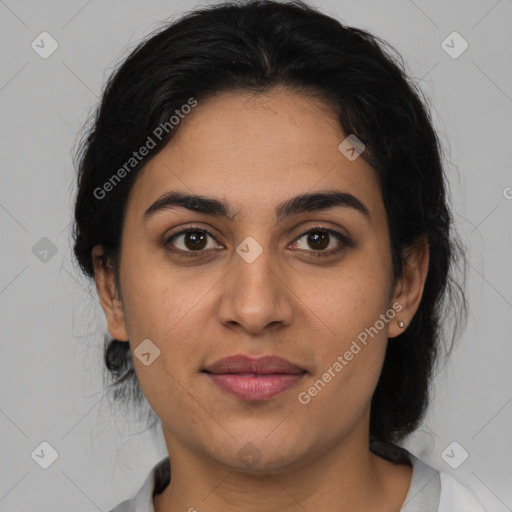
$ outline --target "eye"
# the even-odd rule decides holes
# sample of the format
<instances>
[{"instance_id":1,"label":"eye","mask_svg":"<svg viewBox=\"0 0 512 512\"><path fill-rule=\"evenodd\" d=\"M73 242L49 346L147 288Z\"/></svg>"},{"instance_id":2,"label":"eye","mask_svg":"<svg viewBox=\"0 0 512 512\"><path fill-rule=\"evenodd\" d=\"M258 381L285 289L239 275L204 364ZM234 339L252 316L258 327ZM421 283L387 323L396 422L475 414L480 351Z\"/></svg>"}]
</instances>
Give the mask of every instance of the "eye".
<instances>
[{"instance_id":1,"label":"eye","mask_svg":"<svg viewBox=\"0 0 512 512\"><path fill-rule=\"evenodd\" d=\"M195 227L189 227L176 233L164 240L163 245L168 248L171 252L186 256L197 256L193 253L202 253L219 248L219 245L214 243L209 243L209 237L216 242L216 240L211 233L203 228Z\"/></svg>"},{"instance_id":2,"label":"eye","mask_svg":"<svg viewBox=\"0 0 512 512\"><path fill-rule=\"evenodd\" d=\"M311 253L314 257L321 256L329 256L340 252L347 247L353 247L354 245L348 236L329 228L320 226L309 229L305 232L292 244L294 249L304 250ZM163 241L162 245L172 252L182 256L193 257L200 256L206 252L213 250L222 248L213 235L206 229L192 226L175 233ZM209 238L217 243L209 242Z\"/></svg>"},{"instance_id":3,"label":"eye","mask_svg":"<svg viewBox=\"0 0 512 512\"><path fill-rule=\"evenodd\" d=\"M353 247L353 243L347 236L332 229L320 226L308 229L308 230L300 236L294 244L297 249L315 253L314 256L329 256L336 253L339 253L347 247ZM299 241L305 239L302 243Z\"/></svg>"}]
</instances>

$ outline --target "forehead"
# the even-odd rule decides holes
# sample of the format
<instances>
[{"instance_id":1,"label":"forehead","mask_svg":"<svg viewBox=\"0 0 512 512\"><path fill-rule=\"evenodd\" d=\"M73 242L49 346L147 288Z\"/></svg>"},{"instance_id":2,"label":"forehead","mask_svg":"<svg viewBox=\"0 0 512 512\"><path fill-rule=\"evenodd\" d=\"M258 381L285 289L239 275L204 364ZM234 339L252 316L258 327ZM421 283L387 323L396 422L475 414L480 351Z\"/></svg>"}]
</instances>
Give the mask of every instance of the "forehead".
<instances>
[{"instance_id":1,"label":"forehead","mask_svg":"<svg viewBox=\"0 0 512 512\"><path fill-rule=\"evenodd\" d=\"M264 94L254 94L246 92L224 93L201 102L182 120L174 137L142 170L132 190L132 201L140 216L150 203L167 191L173 190L228 199L242 216L260 214L289 197L318 189L335 189L353 194L367 204L369 208L380 198L380 191L375 172L367 162L360 157L351 161L337 148L347 136L342 130L332 108L328 103L304 94L279 88Z\"/></svg>"}]
</instances>

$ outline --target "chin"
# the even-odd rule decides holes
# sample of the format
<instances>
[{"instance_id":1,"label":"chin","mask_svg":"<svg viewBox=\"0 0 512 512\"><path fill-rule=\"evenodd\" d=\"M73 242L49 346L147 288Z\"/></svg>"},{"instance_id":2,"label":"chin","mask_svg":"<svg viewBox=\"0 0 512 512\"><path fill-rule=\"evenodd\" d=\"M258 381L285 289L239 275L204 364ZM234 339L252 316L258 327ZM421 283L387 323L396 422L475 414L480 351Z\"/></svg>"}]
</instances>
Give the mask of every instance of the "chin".
<instances>
[{"instance_id":1,"label":"chin","mask_svg":"<svg viewBox=\"0 0 512 512\"><path fill-rule=\"evenodd\" d=\"M248 473L261 474L271 472L283 472L288 470L299 463L306 455L297 451L298 446L304 447L300 439L295 439L289 436L285 439L277 437L270 441L264 434L260 437L254 435L251 442L250 440L233 443L229 446L229 453L225 452L212 454L215 459L220 463L236 471Z\"/></svg>"}]
</instances>

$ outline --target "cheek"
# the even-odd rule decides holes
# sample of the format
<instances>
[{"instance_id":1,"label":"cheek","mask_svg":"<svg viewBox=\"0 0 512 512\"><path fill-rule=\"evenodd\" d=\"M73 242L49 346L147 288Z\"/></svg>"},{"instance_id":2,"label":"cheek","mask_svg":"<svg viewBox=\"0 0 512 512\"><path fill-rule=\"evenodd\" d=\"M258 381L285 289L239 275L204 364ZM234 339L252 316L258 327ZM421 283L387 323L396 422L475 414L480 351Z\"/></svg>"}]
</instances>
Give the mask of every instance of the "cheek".
<instances>
[{"instance_id":1,"label":"cheek","mask_svg":"<svg viewBox=\"0 0 512 512\"><path fill-rule=\"evenodd\" d=\"M354 279L345 279L343 289L338 286L330 288L330 300L324 300L324 308L319 310L328 328L324 329L324 338L319 337L314 350L317 359L316 372L309 377L307 384L299 389L297 398L306 416L311 415L318 417L326 415L333 431L340 431L347 428L347 424L363 415L370 402L380 375L386 349L388 324L379 319L387 310L386 293L380 293L373 288L363 286L365 281ZM319 304L321 299L312 297L311 304ZM321 422L311 428L322 430Z\"/></svg>"},{"instance_id":2,"label":"cheek","mask_svg":"<svg viewBox=\"0 0 512 512\"><path fill-rule=\"evenodd\" d=\"M124 263L124 273L122 277L123 301L128 335L133 351L143 339L149 339L160 349L160 355L155 362L157 371L169 373L183 382L186 378L186 373L203 362L197 347L209 342L204 333L208 332L207 323L211 321L213 313L211 301L212 293L222 277L222 272L212 270L199 273L196 266L180 270L164 264L142 264L143 258L127 257ZM141 381L145 379L146 375L141 375ZM140 368L141 373L145 368Z\"/></svg>"},{"instance_id":3,"label":"cheek","mask_svg":"<svg viewBox=\"0 0 512 512\"><path fill-rule=\"evenodd\" d=\"M323 331L323 336L316 334L315 354L319 363L317 371L312 381L317 383L318 395L324 395L322 400L342 403L344 407L361 407L369 400L378 381L386 349L389 322L393 321L391 315L386 316L386 312L390 309L389 302L390 276L388 267L383 264L375 250L359 254L356 258L346 261L329 279L317 280L323 286L315 286L311 283L302 282L300 293L304 303L304 310L311 318L309 325L316 325Z\"/></svg>"},{"instance_id":4,"label":"cheek","mask_svg":"<svg viewBox=\"0 0 512 512\"><path fill-rule=\"evenodd\" d=\"M163 266L147 265L133 265L127 258L123 280L123 299L127 328L137 377L144 395L159 417L164 418L176 410L188 410L192 418L196 414L194 402L190 400L190 376L201 363L198 347L204 339L204 325L200 325L210 314L205 309L208 297L207 293L215 283L214 277L205 275L203 279L197 279L193 282L182 272L171 272ZM148 367L138 360L135 351L141 342L148 338L159 350L158 355ZM168 423L173 424L171 417Z\"/></svg>"},{"instance_id":5,"label":"cheek","mask_svg":"<svg viewBox=\"0 0 512 512\"><path fill-rule=\"evenodd\" d=\"M153 336L159 340L184 318L190 310L198 306L198 301L213 284L213 277L205 273L201 279L192 276L192 270L180 269L166 261L162 249L144 250L140 248L126 246L126 255L122 262L122 285L124 309L130 331L137 336Z\"/></svg>"},{"instance_id":6,"label":"cheek","mask_svg":"<svg viewBox=\"0 0 512 512\"><path fill-rule=\"evenodd\" d=\"M389 266L385 264L376 250L355 253L348 258L328 276L301 276L294 291L300 298L306 309L320 319L319 324L323 324L325 331L329 333L329 339L341 346L356 336L366 328L373 326L379 318L389 307L389 296L391 288L391 276Z\"/></svg>"}]
</instances>

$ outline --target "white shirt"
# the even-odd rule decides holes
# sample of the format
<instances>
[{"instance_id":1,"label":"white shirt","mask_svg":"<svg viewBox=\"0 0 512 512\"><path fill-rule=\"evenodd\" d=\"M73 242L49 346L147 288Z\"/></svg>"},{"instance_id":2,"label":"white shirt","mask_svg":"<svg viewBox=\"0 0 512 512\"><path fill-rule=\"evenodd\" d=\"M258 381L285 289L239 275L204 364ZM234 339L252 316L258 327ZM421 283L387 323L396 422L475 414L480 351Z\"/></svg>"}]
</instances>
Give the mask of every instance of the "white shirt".
<instances>
[{"instance_id":1,"label":"white shirt","mask_svg":"<svg viewBox=\"0 0 512 512\"><path fill-rule=\"evenodd\" d=\"M371 448L373 452L389 460L403 460L407 458L413 466L413 472L410 486L400 512L486 512L483 506L476 496L464 485L448 473L437 470L428 465L402 447L389 443L379 443L379 445ZM158 462L152 469L137 493L132 499L125 500L109 512L155 512L153 502L153 493L158 494L167 486L170 480L170 469L169 458L167 457ZM384 453L380 450L385 447Z\"/></svg>"}]
</instances>

